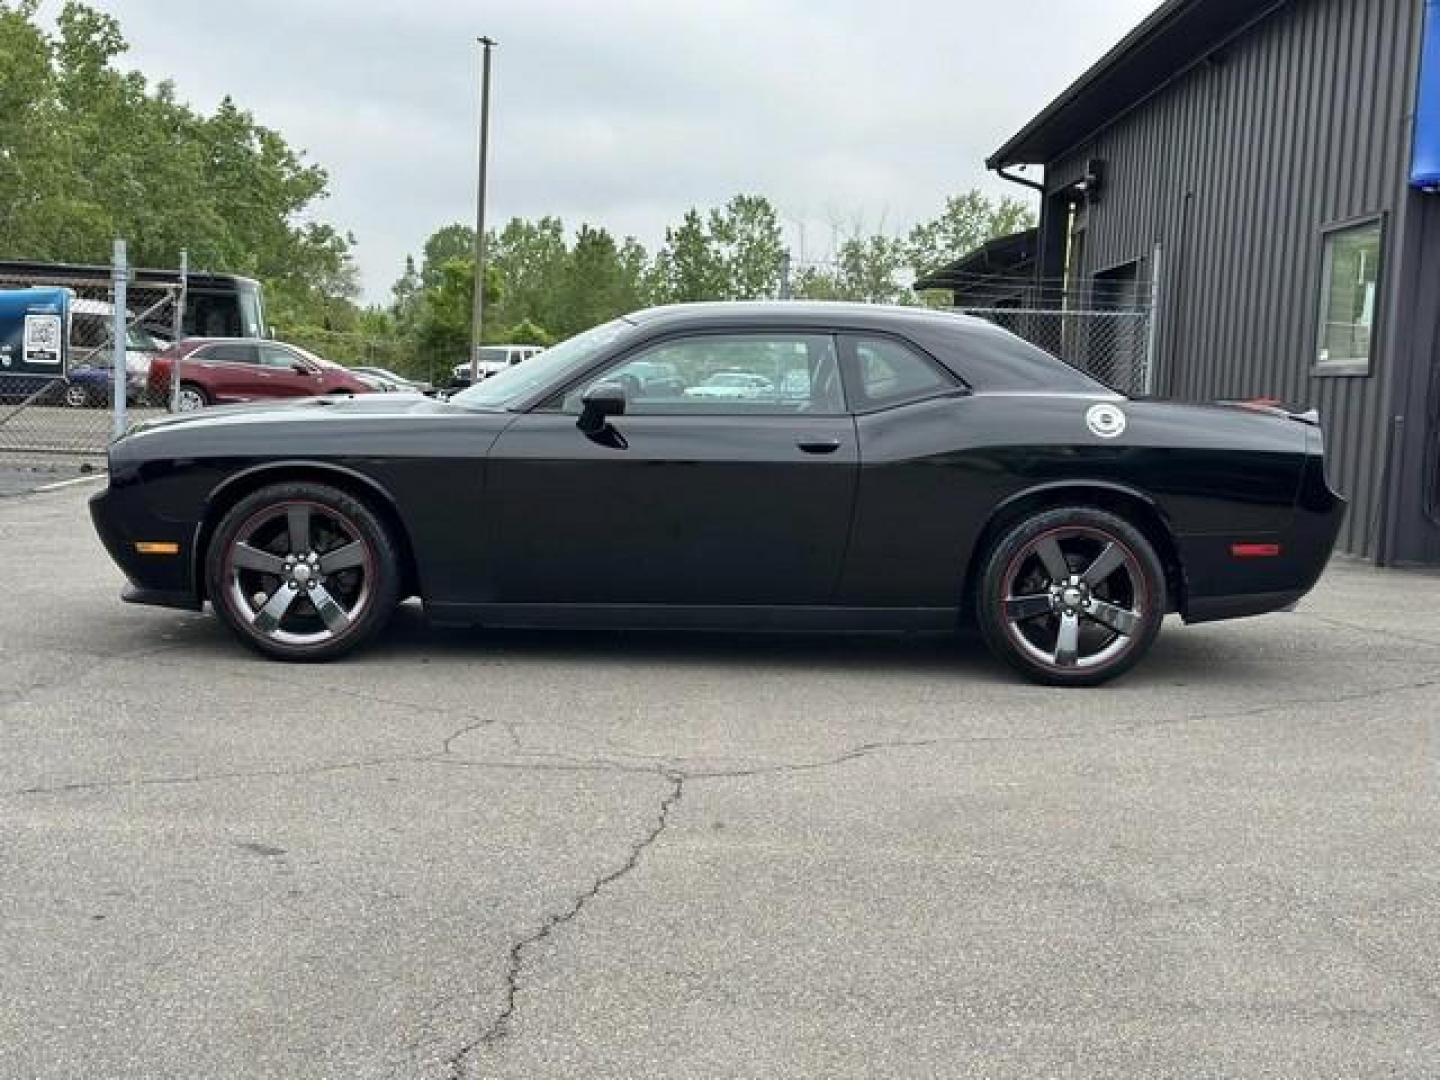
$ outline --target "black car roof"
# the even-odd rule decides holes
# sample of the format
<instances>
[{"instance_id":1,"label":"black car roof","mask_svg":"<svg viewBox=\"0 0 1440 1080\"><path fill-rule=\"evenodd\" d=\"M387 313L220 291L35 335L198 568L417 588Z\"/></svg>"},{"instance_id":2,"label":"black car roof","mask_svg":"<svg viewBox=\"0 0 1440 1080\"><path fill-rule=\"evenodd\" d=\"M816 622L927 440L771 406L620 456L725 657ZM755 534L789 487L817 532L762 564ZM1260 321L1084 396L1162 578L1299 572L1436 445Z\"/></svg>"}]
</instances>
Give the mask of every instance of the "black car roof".
<instances>
[{"instance_id":1,"label":"black car roof","mask_svg":"<svg viewBox=\"0 0 1440 1080\"><path fill-rule=\"evenodd\" d=\"M956 312L919 307L824 301L748 301L688 303L645 309L626 316L635 334L706 328L732 330L784 328L895 333L922 347L973 389L983 391L1030 391L1076 393L1108 393L1098 381L986 320Z\"/></svg>"},{"instance_id":2,"label":"black car roof","mask_svg":"<svg viewBox=\"0 0 1440 1080\"><path fill-rule=\"evenodd\" d=\"M683 326L721 325L732 326L789 324L866 329L896 328L901 323L909 325L919 324L952 330L969 326L984 327L989 325L974 317L929 308L836 301L720 301L676 304L646 309L627 315L629 320L650 330L670 325Z\"/></svg>"}]
</instances>

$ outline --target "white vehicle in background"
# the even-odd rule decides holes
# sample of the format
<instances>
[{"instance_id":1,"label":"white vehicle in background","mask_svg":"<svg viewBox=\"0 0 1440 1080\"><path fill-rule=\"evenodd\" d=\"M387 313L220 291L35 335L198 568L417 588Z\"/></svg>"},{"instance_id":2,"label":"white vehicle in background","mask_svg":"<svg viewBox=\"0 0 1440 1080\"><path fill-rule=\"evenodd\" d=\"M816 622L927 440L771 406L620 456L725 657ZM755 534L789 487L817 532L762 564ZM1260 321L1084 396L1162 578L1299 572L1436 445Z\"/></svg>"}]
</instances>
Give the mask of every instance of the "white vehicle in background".
<instances>
[{"instance_id":1,"label":"white vehicle in background","mask_svg":"<svg viewBox=\"0 0 1440 1080\"><path fill-rule=\"evenodd\" d=\"M776 396L775 385L766 377L742 371L722 371L712 375L702 383L683 390L686 397L728 400L744 400L771 399Z\"/></svg>"},{"instance_id":2,"label":"white vehicle in background","mask_svg":"<svg viewBox=\"0 0 1440 1080\"><path fill-rule=\"evenodd\" d=\"M543 351L543 347L534 345L502 344L498 345L482 346L479 350L479 377L482 381ZM470 381L471 364L463 361L452 369L454 383L468 385Z\"/></svg>"}]
</instances>

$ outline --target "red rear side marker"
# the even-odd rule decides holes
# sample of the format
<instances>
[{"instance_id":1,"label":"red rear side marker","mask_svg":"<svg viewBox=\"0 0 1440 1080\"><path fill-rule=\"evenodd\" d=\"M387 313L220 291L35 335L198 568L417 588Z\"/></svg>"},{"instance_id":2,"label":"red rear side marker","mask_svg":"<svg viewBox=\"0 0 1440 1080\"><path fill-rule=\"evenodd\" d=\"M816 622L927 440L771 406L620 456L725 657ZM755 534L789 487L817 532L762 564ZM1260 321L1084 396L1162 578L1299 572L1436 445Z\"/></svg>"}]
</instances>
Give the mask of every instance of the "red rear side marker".
<instances>
[{"instance_id":1,"label":"red rear side marker","mask_svg":"<svg viewBox=\"0 0 1440 1080\"><path fill-rule=\"evenodd\" d=\"M1281 545L1270 543L1237 543L1231 545L1231 553L1234 558L1268 558L1281 556L1282 552Z\"/></svg>"}]
</instances>

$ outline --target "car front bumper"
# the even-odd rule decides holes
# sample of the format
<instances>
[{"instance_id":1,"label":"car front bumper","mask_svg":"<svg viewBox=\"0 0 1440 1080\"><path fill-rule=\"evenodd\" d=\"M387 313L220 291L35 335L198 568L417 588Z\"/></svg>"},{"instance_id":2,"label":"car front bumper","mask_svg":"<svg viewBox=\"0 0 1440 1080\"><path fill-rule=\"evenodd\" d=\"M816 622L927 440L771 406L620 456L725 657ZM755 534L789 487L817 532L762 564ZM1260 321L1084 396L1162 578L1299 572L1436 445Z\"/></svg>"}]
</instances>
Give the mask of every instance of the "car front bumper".
<instances>
[{"instance_id":1,"label":"car front bumper","mask_svg":"<svg viewBox=\"0 0 1440 1080\"><path fill-rule=\"evenodd\" d=\"M91 498L89 508L96 531L112 559L129 580L121 596L128 602L200 611L202 605L196 586L194 555L195 530L184 524L159 518L146 507L137 485L115 485L113 478L111 484ZM174 545L174 552L144 553L139 545Z\"/></svg>"}]
</instances>

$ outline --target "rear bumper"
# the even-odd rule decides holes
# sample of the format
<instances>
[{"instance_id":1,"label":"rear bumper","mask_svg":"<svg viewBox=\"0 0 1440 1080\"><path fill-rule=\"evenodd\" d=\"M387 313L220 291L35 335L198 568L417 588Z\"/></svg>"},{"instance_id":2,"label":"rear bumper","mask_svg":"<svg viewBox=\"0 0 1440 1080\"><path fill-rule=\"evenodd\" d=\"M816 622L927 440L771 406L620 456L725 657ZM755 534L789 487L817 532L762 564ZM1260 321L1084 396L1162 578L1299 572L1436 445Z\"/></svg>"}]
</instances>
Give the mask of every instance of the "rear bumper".
<instances>
[{"instance_id":1,"label":"rear bumper","mask_svg":"<svg viewBox=\"0 0 1440 1080\"><path fill-rule=\"evenodd\" d=\"M1329 489L1324 476L1323 457L1313 453L1306 461L1294 512L1288 528L1276 533L1214 534L1176 538L1186 578L1181 614L1187 623L1200 623L1268 613L1292 607L1312 590L1329 561L1347 509L1346 501ZM1278 544L1280 554L1272 557L1239 557L1233 549L1235 545Z\"/></svg>"},{"instance_id":2,"label":"rear bumper","mask_svg":"<svg viewBox=\"0 0 1440 1080\"><path fill-rule=\"evenodd\" d=\"M121 596L128 602L200 610L202 605L196 591L193 569L193 531L183 524L158 518L148 510L135 484L115 486L112 474L112 484L92 497L89 504L91 516L98 535L112 559L129 581ZM135 545L141 542L169 542L177 545L177 553L172 555L141 554Z\"/></svg>"}]
</instances>

